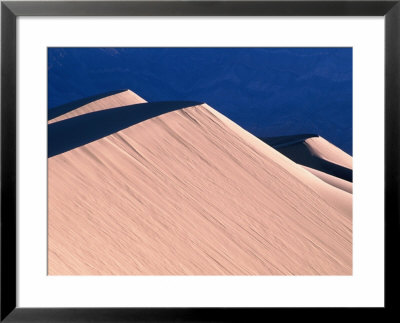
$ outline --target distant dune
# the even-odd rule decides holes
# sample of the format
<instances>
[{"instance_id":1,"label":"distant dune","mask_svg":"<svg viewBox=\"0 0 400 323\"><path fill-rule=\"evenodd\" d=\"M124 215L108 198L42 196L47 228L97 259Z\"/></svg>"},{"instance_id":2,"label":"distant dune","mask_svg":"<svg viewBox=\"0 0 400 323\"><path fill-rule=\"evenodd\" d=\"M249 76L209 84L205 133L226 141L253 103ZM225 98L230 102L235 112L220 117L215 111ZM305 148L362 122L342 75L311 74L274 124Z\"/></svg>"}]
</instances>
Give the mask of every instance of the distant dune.
<instances>
[{"instance_id":1,"label":"distant dune","mask_svg":"<svg viewBox=\"0 0 400 323\"><path fill-rule=\"evenodd\" d=\"M259 138L295 162L299 164L319 178L328 183L347 192L352 193L352 157L320 136L313 134L302 134L298 135L284 136L277 137Z\"/></svg>"},{"instance_id":2,"label":"distant dune","mask_svg":"<svg viewBox=\"0 0 400 323\"><path fill-rule=\"evenodd\" d=\"M92 102L82 101L59 109L49 121L48 202L48 274L53 275L352 275L352 196L348 181L310 166L302 166L246 131L206 104L187 102L147 103L131 91L121 91L95 98ZM319 136L300 140L311 156L346 169L351 168L351 158L340 156L341 151ZM56 140L50 138L50 130L59 136ZM91 129L83 126L89 124L96 120ZM100 121L105 125L96 128Z\"/></svg>"},{"instance_id":3,"label":"distant dune","mask_svg":"<svg viewBox=\"0 0 400 323\"><path fill-rule=\"evenodd\" d=\"M125 90L121 91L115 91L87 98L69 103L49 110L49 124L87 113L135 104L142 103L148 102L130 90Z\"/></svg>"}]
</instances>

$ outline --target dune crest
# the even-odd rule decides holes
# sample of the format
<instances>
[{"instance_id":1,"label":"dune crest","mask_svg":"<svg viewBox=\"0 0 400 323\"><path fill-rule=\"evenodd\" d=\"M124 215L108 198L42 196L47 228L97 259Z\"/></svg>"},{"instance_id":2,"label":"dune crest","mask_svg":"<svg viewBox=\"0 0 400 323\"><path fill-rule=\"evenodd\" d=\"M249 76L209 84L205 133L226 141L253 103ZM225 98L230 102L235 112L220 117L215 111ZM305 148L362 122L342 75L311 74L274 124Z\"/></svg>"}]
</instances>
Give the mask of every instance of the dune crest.
<instances>
[{"instance_id":1,"label":"dune crest","mask_svg":"<svg viewBox=\"0 0 400 323\"><path fill-rule=\"evenodd\" d=\"M49 275L352 275L352 195L325 182L246 131L205 103L174 110L151 118L91 142L49 158L48 270ZM104 97L102 105L111 108L122 105ZM132 104L129 97L126 105Z\"/></svg>"},{"instance_id":2,"label":"dune crest","mask_svg":"<svg viewBox=\"0 0 400 323\"><path fill-rule=\"evenodd\" d=\"M271 137L259 138L264 142L270 145L284 155L320 179L329 184L344 191L352 194L352 157L329 142L325 139L315 134L303 134L299 135L295 135L275 137Z\"/></svg>"},{"instance_id":3,"label":"dune crest","mask_svg":"<svg viewBox=\"0 0 400 323\"><path fill-rule=\"evenodd\" d=\"M352 161L352 157L325 139L321 137L317 137L313 138L309 138L305 140L305 143L309 148L312 153L317 156L331 162L342 166L347 168L352 169L353 165Z\"/></svg>"},{"instance_id":4,"label":"dune crest","mask_svg":"<svg viewBox=\"0 0 400 323\"><path fill-rule=\"evenodd\" d=\"M49 124L64 120L81 115L93 112L119 107L141 103L146 103L147 101L142 98L135 93L130 90L124 90L122 91L117 91L116 90L114 94L103 96L99 94L98 98L86 104L79 106L75 108L68 112L68 105L66 105L66 112L57 117L49 119ZM57 109L62 110L64 107L56 107L51 110L57 111ZM76 103L79 104L79 102Z\"/></svg>"}]
</instances>

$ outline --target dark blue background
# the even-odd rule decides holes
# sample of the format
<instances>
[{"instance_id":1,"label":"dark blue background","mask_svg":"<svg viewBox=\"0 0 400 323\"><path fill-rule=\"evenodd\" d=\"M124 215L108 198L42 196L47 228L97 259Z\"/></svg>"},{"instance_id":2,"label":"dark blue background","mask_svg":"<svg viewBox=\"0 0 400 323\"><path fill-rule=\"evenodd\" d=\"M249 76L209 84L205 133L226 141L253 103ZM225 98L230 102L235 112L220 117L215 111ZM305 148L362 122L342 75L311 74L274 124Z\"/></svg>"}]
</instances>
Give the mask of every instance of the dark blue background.
<instances>
[{"instance_id":1,"label":"dark blue background","mask_svg":"<svg viewBox=\"0 0 400 323\"><path fill-rule=\"evenodd\" d=\"M324 137L348 153L352 154L352 48L347 48L48 48L48 100L50 108L75 100L104 92L121 89L130 89L148 101L185 100L205 102L231 119L255 135L261 137L287 135L302 133L315 133Z\"/></svg>"}]
</instances>

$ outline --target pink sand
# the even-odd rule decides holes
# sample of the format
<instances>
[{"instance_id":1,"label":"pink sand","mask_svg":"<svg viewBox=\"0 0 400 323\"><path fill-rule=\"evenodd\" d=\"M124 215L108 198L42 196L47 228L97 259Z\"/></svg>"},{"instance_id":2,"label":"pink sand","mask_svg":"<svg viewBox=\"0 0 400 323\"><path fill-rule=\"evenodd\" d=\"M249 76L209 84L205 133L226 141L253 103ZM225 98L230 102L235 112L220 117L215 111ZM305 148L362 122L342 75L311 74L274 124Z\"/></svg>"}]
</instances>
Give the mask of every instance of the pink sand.
<instances>
[{"instance_id":1,"label":"pink sand","mask_svg":"<svg viewBox=\"0 0 400 323\"><path fill-rule=\"evenodd\" d=\"M137 124L91 143L48 159L48 274L53 275L352 275L352 194L327 183L285 157L207 105L203 104L164 114ZM130 92L105 98L61 116L57 120L102 109L142 102ZM337 160L333 147L325 156L331 160ZM312 141L310 144L316 152L319 146ZM348 166L349 160L339 160Z\"/></svg>"}]
</instances>

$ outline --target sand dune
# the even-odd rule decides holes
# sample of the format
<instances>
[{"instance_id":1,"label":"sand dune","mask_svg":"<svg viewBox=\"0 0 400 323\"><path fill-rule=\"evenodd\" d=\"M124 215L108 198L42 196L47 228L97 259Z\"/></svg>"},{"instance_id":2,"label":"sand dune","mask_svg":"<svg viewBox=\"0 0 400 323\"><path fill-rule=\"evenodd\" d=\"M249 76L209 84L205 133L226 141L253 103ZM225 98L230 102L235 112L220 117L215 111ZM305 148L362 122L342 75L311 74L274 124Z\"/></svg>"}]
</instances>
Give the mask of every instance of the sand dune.
<instances>
[{"instance_id":1,"label":"sand dune","mask_svg":"<svg viewBox=\"0 0 400 323\"><path fill-rule=\"evenodd\" d=\"M52 156L48 161L48 274L53 275L350 275L352 271L352 195L325 182L245 130L206 104L197 104L176 109L154 110L154 105L136 105L150 108L146 115L150 117L93 140ZM51 120L53 129L72 117L86 119L95 111L122 107L134 111L137 97L129 92L102 98L99 107L93 102L76 109ZM337 161L317 144L311 140L310 147L332 161ZM78 133L83 129L71 122L69 130ZM122 109L114 109L115 114L123 113Z\"/></svg>"},{"instance_id":2,"label":"sand dune","mask_svg":"<svg viewBox=\"0 0 400 323\"><path fill-rule=\"evenodd\" d=\"M146 103L146 101L135 93L129 90L123 90L121 91L115 91L91 97L77 101L55 108L49 110L49 124L74 117L91 112L99 111L112 108L119 107L141 103Z\"/></svg>"},{"instance_id":3,"label":"sand dune","mask_svg":"<svg viewBox=\"0 0 400 323\"><path fill-rule=\"evenodd\" d=\"M307 170L327 183L330 184L347 192L352 193L352 157L323 138L314 134L300 134L300 135L260 138L266 143L270 145L274 148L293 161L301 165Z\"/></svg>"},{"instance_id":4,"label":"sand dune","mask_svg":"<svg viewBox=\"0 0 400 323\"><path fill-rule=\"evenodd\" d=\"M349 169L352 169L352 157L337 147L321 137L316 137L312 138L305 139L305 143L310 150L314 155L331 162Z\"/></svg>"},{"instance_id":5,"label":"sand dune","mask_svg":"<svg viewBox=\"0 0 400 323\"><path fill-rule=\"evenodd\" d=\"M328 174L306 166L303 166L304 168L325 182L336 187L349 193L352 194L353 188L352 183L334 176Z\"/></svg>"},{"instance_id":6,"label":"sand dune","mask_svg":"<svg viewBox=\"0 0 400 323\"><path fill-rule=\"evenodd\" d=\"M177 101L171 102L138 103L137 104L85 113L84 109L77 111L79 115L54 123L48 125L48 156L51 157L99 139L151 118L155 117L161 114L180 109L197 104L197 102Z\"/></svg>"}]
</instances>

